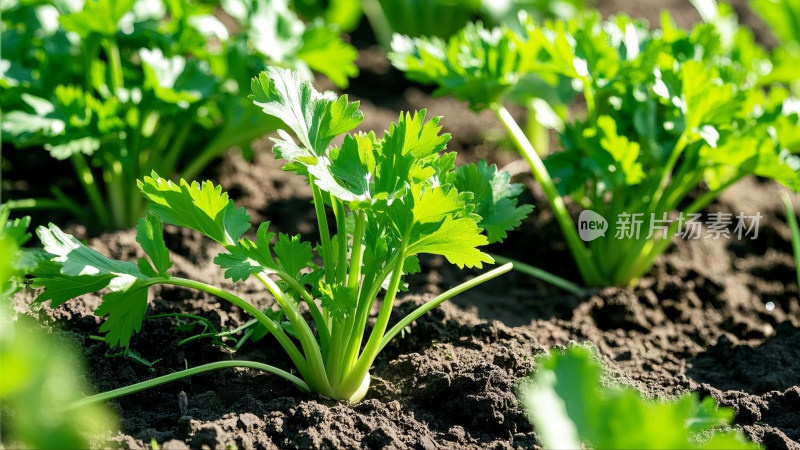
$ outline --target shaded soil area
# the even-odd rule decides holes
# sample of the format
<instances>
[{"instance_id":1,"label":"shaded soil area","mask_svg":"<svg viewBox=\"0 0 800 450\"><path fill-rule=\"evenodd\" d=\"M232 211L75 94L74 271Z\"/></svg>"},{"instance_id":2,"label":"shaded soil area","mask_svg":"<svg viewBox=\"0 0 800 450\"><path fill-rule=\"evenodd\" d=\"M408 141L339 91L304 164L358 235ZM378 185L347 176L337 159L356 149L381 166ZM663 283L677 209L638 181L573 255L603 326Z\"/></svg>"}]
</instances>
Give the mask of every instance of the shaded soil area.
<instances>
[{"instance_id":1,"label":"shaded soil area","mask_svg":"<svg viewBox=\"0 0 800 450\"><path fill-rule=\"evenodd\" d=\"M692 390L737 410L736 426L769 449L800 449L800 303L785 213L780 198L782 187L750 177L727 191L707 212L762 214L758 239L678 240L636 288L606 288L575 296L515 272L478 287L426 315L385 349L373 369L373 385L365 401L354 406L299 392L293 385L274 376L247 369L226 369L179 381L109 402L121 418L121 432L98 445L146 449L154 438L162 449L273 448L500 449L537 447L536 437L514 396L517 383L534 369L533 356L573 341L592 341L609 367L613 380L636 387L648 396L668 397ZM459 151L463 163L485 157L516 174L515 180L530 187L520 199L538 208L505 243L489 249L577 281L577 271L541 192L504 139L501 128L491 114L476 115L454 99L431 99L429 89L406 83L375 47L360 52L361 75L349 92L361 101L366 117L362 130L384 130L400 111L427 108L430 114L444 116L445 131L454 134L449 149ZM290 370L291 363L271 337L245 346L234 355L203 340L179 344L192 333L176 330L176 319L149 319L130 345L151 367L129 357L115 356L103 343L90 339L103 321L92 314L101 298L90 294L54 310L44 308L30 313L58 326L80 347L90 363L90 382L101 392L205 363L233 358L259 360ZM314 239L316 227L310 193L302 178L282 171L263 140L252 163L233 152L207 173L247 209L254 224L270 219L274 230ZM231 290L259 307L270 307L272 301L254 281L233 285L211 261L220 249L194 232L167 227L165 239L173 253L174 275L197 279ZM175 288L154 288L150 314L177 312L203 316L219 327L235 328L250 319L242 311L212 296ZM412 294L399 299L393 320L476 272L464 273L437 256L421 260L422 272L409 280ZM130 261L141 255L132 229L88 239L92 246L107 255ZM662 2L646 2L634 8L627 2L609 1L599 4L604 13L622 7L635 16L652 14ZM684 25L697 19L693 10L680 2L668 2ZM25 311L36 293L26 292L19 297L18 308ZM88 236L79 225L68 229L79 236Z\"/></svg>"}]
</instances>

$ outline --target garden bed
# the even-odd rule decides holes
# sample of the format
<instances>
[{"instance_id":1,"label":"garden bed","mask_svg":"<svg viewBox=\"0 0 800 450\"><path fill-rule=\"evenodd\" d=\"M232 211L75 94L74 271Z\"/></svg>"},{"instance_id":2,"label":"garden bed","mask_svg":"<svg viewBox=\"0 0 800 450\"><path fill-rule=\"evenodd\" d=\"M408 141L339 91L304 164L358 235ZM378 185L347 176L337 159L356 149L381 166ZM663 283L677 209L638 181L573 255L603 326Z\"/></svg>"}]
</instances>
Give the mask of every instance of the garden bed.
<instances>
[{"instance_id":1,"label":"garden bed","mask_svg":"<svg viewBox=\"0 0 800 450\"><path fill-rule=\"evenodd\" d=\"M516 401L515 385L532 370L534 355L574 340L592 342L610 367L613 380L636 387L648 396L670 396L693 390L737 411L735 425L769 449L800 449L800 303L785 213L778 185L749 177L723 194L707 211L762 215L758 239L678 240L635 289L609 288L576 296L514 272L469 291L418 320L403 337L390 344L374 365L372 386L365 401L352 405L302 393L281 378L251 370L229 369L199 375L109 402L120 415L120 433L99 444L141 449L155 440L163 448L360 448L535 448L534 432ZM172 319L147 320L130 347L153 366L122 356L111 357L106 343L90 339L102 321L92 314L101 298L89 294L55 310L41 309L38 316L64 329L88 358L90 380L98 392L117 388L185 368L231 358L231 353L203 341L177 344L189 335L176 330ZM348 92L360 99L367 119L360 128L382 130L403 110L428 108L430 113L444 116L444 130L454 135L449 147L470 162L485 157L501 166L520 167L515 153L498 151L502 131L491 114L476 115L453 99L432 99L428 92L407 84L376 49L366 49L360 55L362 74ZM310 190L300 177L283 172L263 140L252 164L234 152L209 172L251 216L252 223L270 220L275 231L298 233L312 240L316 229ZM523 165L516 179L529 187L520 202L536 204L537 210L494 252L526 262L577 282L579 277L543 195ZM234 286L211 261L219 250L195 233L168 226L164 238L174 254L175 274L227 288ZM155 288L150 314L178 312L203 316L216 325L233 328L247 320L239 309L208 295L181 289ZM432 296L462 281L462 275L439 257L422 258L423 271L410 279L411 293L398 301L395 320ZM139 256L133 229L91 238L90 245L109 256L130 261ZM292 365L275 341L271 337L244 346L234 357L269 362L288 370ZM253 280L241 284L237 294L261 308L270 304ZM684 7L676 16L684 23L695 19ZM19 298L21 310L34 298L29 291ZM74 225L68 230L83 238L87 232Z\"/></svg>"},{"instance_id":2,"label":"garden bed","mask_svg":"<svg viewBox=\"0 0 800 450\"><path fill-rule=\"evenodd\" d=\"M798 448L800 421L800 304L793 274L789 232L776 185L749 178L723 195L710 211L762 212L758 240L679 240L636 289L607 288L578 298L514 272L474 289L420 319L405 337L388 346L373 370L373 387L363 403L349 405L298 392L294 386L276 377L247 370L225 370L193 377L110 402L121 416L121 434L112 439L130 448L176 440L195 448L220 448L233 443L239 448L332 448L365 446L371 448L530 448L536 444L531 428L515 401L515 383L532 370L533 355L573 340L590 340L610 364L615 378L653 396L671 396L691 389L737 410L736 424L770 449ZM101 300L91 295L47 313L81 345L90 365L91 382L102 392L191 366L230 358L229 353L204 342L177 345L187 335L176 332L170 319L148 320L130 347L154 364L152 368L125 357L109 357L107 344L86 338L97 331L100 321L91 313ZM254 222L270 218L277 231L312 235L315 225L307 186L297 177L280 171L280 164L267 152L260 152L252 165L234 153L219 168L220 183L249 211ZM550 216L542 206L497 251L574 279L576 273ZM166 242L175 253L176 274L231 288L211 261L218 250L195 233L167 227ZM234 327L243 323L241 311L211 296L175 288L156 289L151 313L180 312L201 315L218 325ZM411 294L401 300L395 317L457 282L458 272L437 257L423 259L423 274L411 279ZM446 114L445 126L457 137L453 145L478 153L485 144L470 129L477 118L454 109L461 106L445 100L433 101L414 89L405 96L411 107L423 102L436 114ZM89 244L112 257L131 260L136 256L133 230L93 237ZM237 358L276 362L279 367L291 367L279 347L269 338L238 351ZM249 281L238 294L261 307L269 305L257 285ZM528 175L519 177L533 187L534 195L524 201L545 204ZM391 117L391 112L368 111L367 117ZM382 127L386 124L369 123L365 127Z\"/></svg>"}]
</instances>

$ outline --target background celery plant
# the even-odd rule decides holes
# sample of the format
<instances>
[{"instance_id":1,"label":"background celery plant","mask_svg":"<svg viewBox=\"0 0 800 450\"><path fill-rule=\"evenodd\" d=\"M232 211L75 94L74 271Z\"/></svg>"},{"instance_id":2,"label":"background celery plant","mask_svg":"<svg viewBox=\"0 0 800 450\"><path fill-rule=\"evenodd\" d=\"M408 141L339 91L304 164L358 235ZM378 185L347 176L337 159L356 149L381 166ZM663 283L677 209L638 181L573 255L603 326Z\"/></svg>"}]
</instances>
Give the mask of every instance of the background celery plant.
<instances>
[{"instance_id":1,"label":"background celery plant","mask_svg":"<svg viewBox=\"0 0 800 450\"><path fill-rule=\"evenodd\" d=\"M152 171L194 179L213 161L233 146L248 149L252 141L278 128L278 121L262 114L244 99L249 77L272 63L294 68L310 79L312 70L326 75L338 86L346 87L350 76L357 74L355 49L343 42L337 28L318 22L306 26L287 6L286 0L224 0L220 8L235 21L236 32L229 31L217 17L213 6L185 0L87 0L79 10L72 9L73 2L54 0L50 2L3 2L3 20L0 107L3 111L2 132L15 148L41 147L57 160L70 160L75 173L75 184L85 192L64 192L47 179L54 198L18 198L9 203L13 208L65 209L84 221L105 228L130 228L145 213L146 203L129 186Z\"/></svg>"},{"instance_id":2,"label":"background celery plant","mask_svg":"<svg viewBox=\"0 0 800 450\"><path fill-rule=\"evenodd\" d=\"M752 33L742 27L725 33L726 20L719 20L732 10L720 7L713 23L698 24L691 32L678 29L666 13L662 18L661 30L649 30L646 23L621 16L603 22L597 12L566 22L548 22L543 27L522 16L519 27L487 29L480 25L470 25L446 42L435 38L395 38L392 60L411 80L438 84L437 94L453 94L476 110L489 109L496 114L542 188L587 286L628 285L645 275L682 225L675 213L679 208L687 216L700 211L732 184L750 174L771 178L796 190L800 187L800 147L796 138L798 114L785 84L790 81L785 71L772 72L768 53L754 42ZM552 153L544 161L504 104L508 100L528 106L534 99L551 104L553 111L560 111L562 151ZM564 200L599 213L612 224L606 237L583 243ZM641 233L628 238L617 238L611 230L619 215L641 213L644 219ZM570 120L561 104L565 85L572 100L581 110ZM666 229L649 233L650 218L670 220ZM561 93L549 96L542 86ZM698 197L692 195L698 187L706 188Z\"/></svg>"}]
</instances>

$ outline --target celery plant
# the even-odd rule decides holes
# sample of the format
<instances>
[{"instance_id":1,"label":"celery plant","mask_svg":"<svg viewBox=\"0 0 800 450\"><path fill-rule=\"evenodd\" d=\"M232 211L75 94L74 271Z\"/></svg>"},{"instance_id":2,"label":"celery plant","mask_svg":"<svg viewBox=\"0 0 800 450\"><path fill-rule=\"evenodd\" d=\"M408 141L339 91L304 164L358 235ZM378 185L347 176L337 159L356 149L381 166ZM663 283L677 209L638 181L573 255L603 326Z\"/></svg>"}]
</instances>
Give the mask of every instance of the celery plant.
<instances>
[{"instance_id":1,"label":"celery plant","mask_svg":"<svg viewBox=\"0 0 800 450\"><path fill-rule=\"evenodd\" d=\"M731 408L718 408L712 396L701 401L696 393L688 393L673 399L646 399L633 388L610 385L605 381L605 370L593 348L585 345L572 344L563 350L557 350L536 357L536 371L529 380L524 380L518 395L535 429L540 445L547 449L579 448L614 449L700 449L709 450L758 449L762 447L747 440L741 431L728 429L733 420L734 412Z\"/></svg>"},{"instance_id":2,"label":"celery plant","mask_svg":"<svg viewBox=\"0 0 800 450\"><path fill-rule=\"evenodd\" d=\"M796 157L798 114L787 90L781 84L785 74L772 73L768 53L756 45L747 29L739 28L728 34L716 24L698 24L691 32L678 29L666 13L663 17L661 30L648 30L646 23L619 16L604 23L597 12L566 22L550 22L540 27L524 16L519 27L487 29L480 25L470 25L446 42L437 38L396 38L392 62L414 80L439 85L437 93L454 95L477 110L489 109L495 113L541 186L586 285L630 285L647 272L681 226L676 210L681 209L685 216L697 213L742 177L752 174L776 180L796 190L800 187L800 158ZM564 124L560 136L563 151L552 153L544 161L505 105L509 100L527 105L536 98L557 105L561 97L550 100L541 86L550 86L551 92L567 86L578 113ZM611 234L584 244L566 206L566 198L614 223L623 214L643 214L642 231L631 237ZM668 227L649 228L664 217ZM705 188L701 195L691 199L697 188Z\"/></svg>"},{"instance_id":3,"label":"celery plant","mask_svg":"<svg viewBox=\"0 0 800 450\"><path fill-rule=\"evenodd\" d=\"M234 19L236 31L229 31L215 15L213 6L182 0L88 0L84 2L2 2L2 45L0 106L3 110L2 132L16 149L32 147L59 160L69 160L75 172L75 185L83 188L85 198L78 192L65 193L47 180L55 198L16 199L10 204L17 209L63 209L101 228L130 228L144 214L146 203L129 187L152 170L193 180L213 161L233 146L247 149L254 140L277 129L278 124L244 100L249 77L271 63L293 68L311 79L311 70L327 75L337 86L347 86L348 78L357 74L355 49L342 41L337 29L319 22L307 26L288 8L286 0L223 0L221 9Z\"/></svg>"},{"instance_id":4,"label":"celery plant","mask_svg":"<svg viewBox=\"0 0 800 450\"><path fill-rule=\"evenodd\" d=\"M379 352L406 326L434 307L460 293L511 269L507 263L438 295L389 328L390 315L398 292L404 289L404 276L419 271L418 254L438 254L457 266L479 268L494 261L477 247L503 239L533 207L515 204L520 187L509 183L509 176L484 163L455 167L455 153L442 153L451 135L440 133L439 118L426 119L425 111L401 114L380 139L373 133L347 134L362 122L362 112L345 97L316 91L310 83L288 69L270 69L251 81L253 103L286 124L275 140L275 154L286 161L285 169L304 177L311 187L320 236L316 247L297 236L271 234L268 222L260 224L253 240L243 236L251 226L247 214L213 183L171 182L154 174L139 181L139 188L150 203L151 213L139 221L137 239L148 257L135 263L109 260L52 225L37 230L50 260L39 267L35 284L45 289L36 301L50 300L53 307L81 294L110 288L96 314L109 316L101 328L109 345L129 346L132 335L139 330L146 313L149 287L157 284L180 286L213 294L241 308L259 322L262 336L269 332L285 350L299 375L255 361L226 361L204 365L97 396L88 401L115 397L196 373L223 367L251 367L279 375L300 387L333 398L357 402L365 396L370 382L369 370ZM171 264L162 233L162 222L196 230L222 246L214 261L233 282L254 278L274 297L281 314L260 310L232 292L198 281L169 275ZM378 298L383 297L376 322L368 333L368 316ZM330 145L336 138L343 138L339 147ZM307 307L311 322L300 312ZM334 214L330 224L328 210Z\"/></svg>"}]
</instances>

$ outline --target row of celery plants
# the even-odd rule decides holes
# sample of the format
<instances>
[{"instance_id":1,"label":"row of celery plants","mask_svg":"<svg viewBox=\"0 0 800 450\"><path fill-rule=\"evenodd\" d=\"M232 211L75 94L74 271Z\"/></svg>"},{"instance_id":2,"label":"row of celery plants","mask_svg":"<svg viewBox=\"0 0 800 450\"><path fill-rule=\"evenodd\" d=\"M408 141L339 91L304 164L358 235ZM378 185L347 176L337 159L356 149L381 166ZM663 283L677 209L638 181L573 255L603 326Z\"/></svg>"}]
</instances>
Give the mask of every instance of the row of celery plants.
<instances>
[{"instance_id":1,"label":"row of celery plants","mask_svg":"<svg viewBox=\"0 0 800 450\"><path fill-rule=\"evenodd\" d=\"M318 21L306 25L289 9L285 0L225 0L219 9L192 1L101 0L79 3L55 0L47 2L5 2L2 6L2 85L3 135L18 152L27 147L48 152L54 159L71 161L76 185L83 186L86 202L75 192L66 192L51 184L52 198L13 199L11 206L17 209L64 209L101 229L130 227L145 213L146 203L129 187L152 170L193 179L230 147L248 149L253 140L277 129L279 123L243 100L249 77L271 64L294 68L310 79L313 70L326 75L339 86L347 87L348 78L357 74L355 48L342 41L338 29ZM226 27L218 17L225 15L235 22Z\"/></svg>"}]
</instances>

